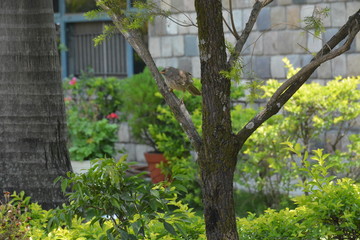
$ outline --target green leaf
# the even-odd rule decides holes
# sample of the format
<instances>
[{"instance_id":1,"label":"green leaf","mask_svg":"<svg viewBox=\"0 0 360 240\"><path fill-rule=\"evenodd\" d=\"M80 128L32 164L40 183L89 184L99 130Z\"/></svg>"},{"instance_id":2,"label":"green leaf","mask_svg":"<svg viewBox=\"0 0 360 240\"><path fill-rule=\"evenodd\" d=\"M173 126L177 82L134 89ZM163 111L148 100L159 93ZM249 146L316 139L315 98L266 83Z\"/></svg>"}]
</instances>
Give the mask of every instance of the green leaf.
<instances>
[{"instance_id":1,"label":"green leaf","mask_svg":"<svg viewBox=\"0 0 360 240\"><path fill-rule=\"evenodd\" d=\"M165 229L170 233L175 236L177 236L177 234L173 226L167 222L165 220L163 223Z\"/></svg>"}]
</instances>

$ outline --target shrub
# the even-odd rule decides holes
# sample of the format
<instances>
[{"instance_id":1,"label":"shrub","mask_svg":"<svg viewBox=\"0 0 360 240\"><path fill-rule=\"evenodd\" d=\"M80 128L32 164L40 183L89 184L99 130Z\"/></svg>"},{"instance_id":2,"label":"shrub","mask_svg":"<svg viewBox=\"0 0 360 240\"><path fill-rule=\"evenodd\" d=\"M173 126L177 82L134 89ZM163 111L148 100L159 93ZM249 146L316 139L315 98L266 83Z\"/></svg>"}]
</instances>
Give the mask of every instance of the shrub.
<instances>
[{"instance_id":1,"label":"shrub","mask_svg":"<svg viewBox=\"0 0 360 240\"><path fill-rule=\"evenodd\" d=\"M149 125L154 124L159 125L163 125L161 121L157 118L157 114L156 110L159 105L163 105L165 103L162 97L157 96L158 92L156 83L148 68L145 68L143 72L132 76L123 80L122 88L123 92L120 97L123 104L120 112L126 113L126 118L131 128L132 134L137 141L150 145L156 150L157 150L155 142L151 137L148 130Z\"/></svg>"},{"instance_id":2,"label":"shrub","mask_svg":"<svg viewBox=\"0 0 360 240\"><path fill-rule=\"evenodd\" d=\"M71 144L69 149L70 155L72 160L76 160L81 161L105 156L110 157L114 155L115 153L114 145L117 140L117 135L118 125L110 123L108 119L104 119L96 121L90 121L89 119L83 118L79 116L77 111L68 110L68 124L69 136Z\"/></svg>"},{"instance_id":3,"label":"shrub","mask_svg":"<svg viewBox=\"0 0 360 240\"><path fill-rule=\"evenodd\" d=\"M78 79L74 78L70 79L63 84L66 91L66 98L65 96L68 130L70 142L70 155L72 160L86 160L104 156L111 157L115 154L114 144L117 140L117 131L118 127L115 123L119 120L119 114L116 113L121 106L121 101L119 97L121 94L121 81L116 78L97 78L85 75Z\"/></svg>"},{"instance_id":4,"label":"shrub","mask_svg":"<svg viewBox=\"0 0 360 240\"><path fill-rule=\"evenodd\" d=\"M349 138L351 144L346 153L344 148L340 149L340 144L354 124L360 113L360 92L358 88L360 81L360 77L338 78L328 82L326 86L315 83L306 84L286 103L282 112L274 116L266 122L248 139L239 156L237 181L258 195L265 196L267 207L280 208L287 199L292 191L298 189L294 183L299 179L306 180L307 176L302 172L298 170L303 165L294 156L283 148L281 143L287 141L302 144L303 153L320 147L325 148L328 153L332 153L328 161L332 161L330 172L349 177L358 177L359 148L355 145L356 135ZM262 88L264 93L262 98L269 98L282 83L275 80L269 80ZM288 78L295 74L298 69L294 69L287 59L284 59L285 64L288 69ZM253 115L252 110L246 110L242 118L249 119ZM235 107L233 116L237 116L245 110L240 107ZM239 120L240 124L234 124L235 127L242 127L246 121Z\"/></svg>"},{"instance_id":5,"label":"shrub","mask_svg":"<svg viewBox=\"0 0 360 240\"><path fill-rule=\"evenodd\" d=\"M87 173L76 175L72 173L68 173L68 178L58 178L62 180L61 186L64 191L69 188L70 192L67 193L70 203L69 205L64 205L62 209L57 209L55 215L50 221L51 228L55 228L65 222L68 227L71 227L72 221L76 216L87 219L91 221L90 225L96 223L103 224L107 222L111 222L111 226L106 233L106 238L120 237L123 239L150 239L159 238L165 236L172 236L165 239L196 239L204 233L203 224L201 218L195 216L191 209L177 200L177 196L174 189L159 185L152 185L148 182L139 176L127 176L126 171L129 167L125 157L116 163L113 159L99 159L92 161L92 166Z\"/></svg>"},{"instance_id":6,"label":"shrub","mask_svg":"<svg viewBox=\"0 0 360 240\"><path fill-rule=\"evenodd\" d=\"M241 239L344 239L358 239L360 236L360 220L358 216L360 215L360 185L354 183L352 179L345 178L334 181L334 177L329 175L328 169L332 166L326 164L326 160L329 155L322 153L322 150L316 150L312 158L313 164L308 161L306 154L303 158L305 167L301 170L309 174L312 178L306 181L303 185L308 194L293 198L297 206L294 210L286 209L279 211L269 209L262 215L258 217L251 213L247 218L238 219L239 234ZM288 142L289 149L299 155L302 153L297 150Z\"/></svg>"}]
</instances>

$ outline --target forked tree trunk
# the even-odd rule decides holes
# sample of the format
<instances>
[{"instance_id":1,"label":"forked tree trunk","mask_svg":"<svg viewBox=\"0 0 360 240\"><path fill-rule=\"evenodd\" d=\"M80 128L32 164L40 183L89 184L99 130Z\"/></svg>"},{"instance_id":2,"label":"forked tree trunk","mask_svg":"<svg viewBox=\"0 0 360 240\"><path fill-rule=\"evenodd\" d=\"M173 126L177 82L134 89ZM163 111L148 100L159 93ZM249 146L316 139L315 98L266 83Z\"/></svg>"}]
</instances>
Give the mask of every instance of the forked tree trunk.
<instances>
[{"instance_id":1,"label":"forked tree trunk","mask_svg":"<svg viewBox=\"0 0 360 240\"><path fill-rule=\"evenodd\" d=\"M0 0L0 7L0 146L0 195L4 191L22 191L31 196L33 201L37 201L46 208L53 207L63 202L64 198L58 186L54 186L53 182L56 177L64 174L71 169L67 148L65 114L60 73L60 68L56 44L55 30L52 1L48 0Z\"/></svg>"},{"instance_id":2,"label":"forked tree trunk","mask_svg":"<svg viewBox=\"0 0 360 240\"><path fill-rule=\"evenodd\" d=\"M212 240L223 239L229 240L238 239L234 207L233 190L233 177L236 164L236 159L239 149L235 141L235 137L232 132L230 113L230 80L224 77L220 72L229 70L227 63L227 59L224 35L222 23L222 6L221 1L215 0L196 0L195 4L197 15L201 69L201 75L203 107L203 144L200 153L199 161L202 183L203 199L207 238Z\"/></svg>"}]
</instances>

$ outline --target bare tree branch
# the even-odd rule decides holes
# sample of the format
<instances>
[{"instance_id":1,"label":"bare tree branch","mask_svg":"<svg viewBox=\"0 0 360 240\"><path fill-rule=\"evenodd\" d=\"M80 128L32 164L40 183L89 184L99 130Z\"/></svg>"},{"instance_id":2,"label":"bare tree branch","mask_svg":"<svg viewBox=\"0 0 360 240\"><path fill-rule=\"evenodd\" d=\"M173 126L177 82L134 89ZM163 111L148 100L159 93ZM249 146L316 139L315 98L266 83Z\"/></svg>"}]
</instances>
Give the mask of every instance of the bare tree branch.
<instances>
[{"instance_id":1,"label":"bare tree branch","mask_svg":"<svg viewBox=\"0 0 360 240\"><path fill-rule=\"evenodd\" d=\"M236 34L238 36L237 32L234 32L232 28L231 28L227 22L224 17L222 17L223 21L227 27L228 29L235 38L236 38Z\"/></svg>"},{"instance_id":2,"label":"bare tree branch","mask_svg":"<svg viewBox=\"0 0 360 240\"><path fill-rule=\"evenodd\" d=\"M232 26L232 33L237 41L238 39L239 41L240 37L237 32L234 21L233 13L232 4L232 0L229 0L229 6L230 14L230 18Z\"/></svg>"},{"instance_id":3,"label":"bare tree branch","mask_svg":"<svg viewBox=\"0 0 360 240\"><path fill-rule=\"evenodd\" d=\"M238 58L251 32L261 10L261 9L273 1L274 0L267 0L263 2L257 0L253 6L250 16L246 25L235 45L235 49L234 53L232 53L228 61L228 63L231 67Z\"/></svg>"},{"instance_id":4,"label":"bare tree branch","mask_svg":"<svg viewBox=\"0 0 360 240\"><path fill-rule=\"evenodd\" d=\"M253 132L264 122L272 116L276 114L280 109L295 93L321 64L338 56L350 49L350 46L360 29L360 8L354 15L350 17L346 24L329 40L311 61L311 62L304 67L296 74L285 82L274 94L270 99L263 110L260 112L243 127L237 134L237 140L240 147L244 143ZM341 47L334 49L342 40L348 37L345 43Z\"/></svg>"},{"instance_id":5,"label":"bare tree branch","mask_svg":"<svg viewBox=\"0 0 360 240\"><path fill-rule=\"evenodd\" d=\"M188 136L193 145L197 151L201 148L202 144L202 140L193 123L191 117L184 104L178 99L174 93L170 92L152 57L146 45L143 41L140 34L137 30L127 29L122 25L122 21L124 17L120 14L115 13L107 6L102 4L101 7L109 14L113 21L115 25L129 43L143 60L147 66L148 66L154 77L158 86L160 93L163 95L166 102L174 114L175 117L179 122L181 126Z\"/></svg>"}]
</instances>

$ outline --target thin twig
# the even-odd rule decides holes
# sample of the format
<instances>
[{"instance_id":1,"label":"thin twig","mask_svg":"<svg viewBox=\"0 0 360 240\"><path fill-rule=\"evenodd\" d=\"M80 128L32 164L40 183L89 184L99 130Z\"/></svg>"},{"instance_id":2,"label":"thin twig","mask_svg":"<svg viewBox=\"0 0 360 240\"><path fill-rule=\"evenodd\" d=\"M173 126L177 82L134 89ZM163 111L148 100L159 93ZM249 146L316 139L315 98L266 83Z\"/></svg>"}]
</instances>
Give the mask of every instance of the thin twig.
<instances>
[{"instance_id":1,"label":"thin twig","mask_svg":"<svg viewBox=\"0 0 360 240\"><path fill-rule=\"evenodd\" d=\"M234 21L233 13L232 4L232 0L229 0L230 16L230 18L232 26L233 31L232 32L236 40L239 40L240 38L240 37L237 32Z\"/></svg>"}]
</instances>

